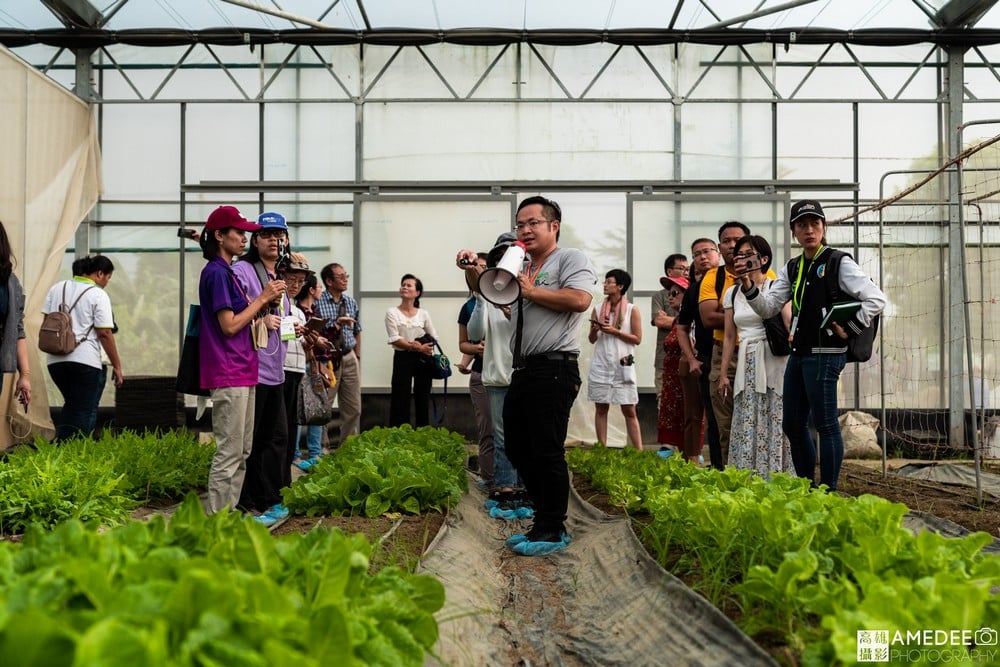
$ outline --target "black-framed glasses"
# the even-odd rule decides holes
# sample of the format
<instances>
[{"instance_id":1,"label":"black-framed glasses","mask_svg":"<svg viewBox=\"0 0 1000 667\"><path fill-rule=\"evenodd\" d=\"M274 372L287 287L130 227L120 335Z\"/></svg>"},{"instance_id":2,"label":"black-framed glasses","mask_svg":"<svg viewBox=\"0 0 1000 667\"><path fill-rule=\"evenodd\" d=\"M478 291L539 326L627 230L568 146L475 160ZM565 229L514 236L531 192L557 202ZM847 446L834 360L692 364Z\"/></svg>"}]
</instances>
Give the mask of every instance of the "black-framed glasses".
<instances>
[{"instance_id":1,"label":"black-framed glasses","mask_svg":"<svg viewBox=\"0 0 1000 667\"><path fill-rule=\"evenodd\" d=\"M285 235L285 230L277 229L264 229L256 232L257 237L262 239L275 238L279 238Z\"/></svg>"}]
</instances>

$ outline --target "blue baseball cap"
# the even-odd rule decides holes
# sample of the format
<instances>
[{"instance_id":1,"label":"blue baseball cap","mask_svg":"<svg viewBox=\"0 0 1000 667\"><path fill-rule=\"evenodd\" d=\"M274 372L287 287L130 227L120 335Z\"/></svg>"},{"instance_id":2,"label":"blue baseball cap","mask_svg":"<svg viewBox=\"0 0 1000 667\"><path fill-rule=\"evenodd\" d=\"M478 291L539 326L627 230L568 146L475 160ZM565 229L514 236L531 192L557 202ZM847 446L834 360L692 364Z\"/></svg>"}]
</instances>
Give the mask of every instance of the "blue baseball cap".
<instances>
[{"instance_id":1,"label":"blue baseball cap","mask_svg":"<svg viewBox=\"0 0 1000 667\"><path fill-rule=\"evenodd\" d=\"M288 229L285 218L280 213L272 212L264 212L258 216L258 224L264 229L280 229L288 232Z\"/></svg>"}]
</instances>

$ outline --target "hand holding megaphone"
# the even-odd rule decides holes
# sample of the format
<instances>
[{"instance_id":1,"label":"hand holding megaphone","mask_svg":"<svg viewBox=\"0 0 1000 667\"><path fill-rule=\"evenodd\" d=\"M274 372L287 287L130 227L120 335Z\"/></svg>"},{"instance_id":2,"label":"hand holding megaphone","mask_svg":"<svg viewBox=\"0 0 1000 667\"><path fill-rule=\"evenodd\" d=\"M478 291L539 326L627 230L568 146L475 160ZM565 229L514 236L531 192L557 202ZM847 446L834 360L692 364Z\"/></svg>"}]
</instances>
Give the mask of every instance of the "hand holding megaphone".
<instances>
[{"instance_id":1,"label":"hand holding megaphone","mask_svg":"<svg viewBox=\"0 0 1000 667\"><path fill-rule=\"evenodd\" d=\"M485 270L480 276L478 284L478 289L485 299L498 306L508 305L516 301L522 290L522 286L519 277L526 253L526 247L521 241L515 241L508 248L496 266Z\"/></svg>"}]
</instances>

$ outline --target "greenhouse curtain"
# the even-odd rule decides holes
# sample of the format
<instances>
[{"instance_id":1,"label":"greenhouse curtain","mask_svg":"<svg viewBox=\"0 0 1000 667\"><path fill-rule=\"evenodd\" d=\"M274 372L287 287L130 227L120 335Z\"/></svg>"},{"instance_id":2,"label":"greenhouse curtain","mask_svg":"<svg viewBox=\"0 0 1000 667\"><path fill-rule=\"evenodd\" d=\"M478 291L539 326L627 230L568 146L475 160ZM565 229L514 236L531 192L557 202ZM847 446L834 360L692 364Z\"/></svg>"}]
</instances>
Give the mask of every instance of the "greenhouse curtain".
<instances>
[{"instance_id":1,"label":"greenhouse curtain","mask_svg":"<svg viewBox=\"0 0 1000 667\"><path fill-rule=\"evenodd\" d=\"M27 419L13 396L14 377L5 377L0 399L4 423L0 431L0 450L28 437L28 433L51 437L53 433L45 387L44 359L38 351L36 341L42 317L40 310L49 287L57 280L64 254L79 224L96 204L101 190L100 156L94 109L0 46L0 143L5 149L0 164L0 218L9 237L16 261L15 272L23 283L26 295L25 323L32 376L32 400Z\"/></svg>"}]
</instances>

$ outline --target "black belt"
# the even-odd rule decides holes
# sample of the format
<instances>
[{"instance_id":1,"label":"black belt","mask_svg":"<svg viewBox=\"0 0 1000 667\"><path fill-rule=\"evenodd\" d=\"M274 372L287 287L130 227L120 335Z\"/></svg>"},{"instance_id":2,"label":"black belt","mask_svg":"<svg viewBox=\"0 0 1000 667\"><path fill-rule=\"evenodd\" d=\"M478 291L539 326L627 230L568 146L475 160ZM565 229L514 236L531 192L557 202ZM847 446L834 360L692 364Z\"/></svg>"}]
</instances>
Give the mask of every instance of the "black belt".
<instances>
[{"instance_id":1,"label":"black belt","mask_svg":"<svg viewBox=\"0 0 1000 667\"><path fill-rule=\"evenodd\" d=\"M576 362L580 354L572 352L560 352L556 351L526 356L522 360L522 367L535 364L542 363L548 361L557 361Z\"/></svg>"}]
</instances>

